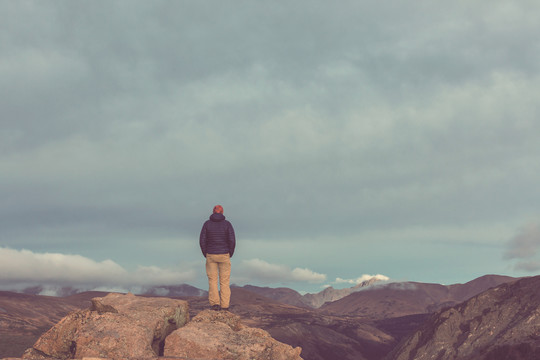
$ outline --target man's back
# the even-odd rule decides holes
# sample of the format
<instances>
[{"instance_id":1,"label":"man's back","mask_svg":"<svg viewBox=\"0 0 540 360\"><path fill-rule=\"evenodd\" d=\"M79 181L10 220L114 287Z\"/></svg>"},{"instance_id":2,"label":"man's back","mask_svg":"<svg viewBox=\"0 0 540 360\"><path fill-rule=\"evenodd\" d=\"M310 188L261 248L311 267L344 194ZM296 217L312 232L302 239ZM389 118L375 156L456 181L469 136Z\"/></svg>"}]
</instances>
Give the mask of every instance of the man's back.
<instances>
[{"instance_id":1,"label":"man's back","mask_svg":"<svg viewBox=\"0 0 540 360\"><path fill-rule=\"evenodd\" d=\"M223 214L219 213L215 213L210 216L210 219L205 222L201 231L200 240L201 250L205 256L208 254L228 254L232 257L235 247L235 236L232 224L227 220Z\"/></svg>"}]
</instances>

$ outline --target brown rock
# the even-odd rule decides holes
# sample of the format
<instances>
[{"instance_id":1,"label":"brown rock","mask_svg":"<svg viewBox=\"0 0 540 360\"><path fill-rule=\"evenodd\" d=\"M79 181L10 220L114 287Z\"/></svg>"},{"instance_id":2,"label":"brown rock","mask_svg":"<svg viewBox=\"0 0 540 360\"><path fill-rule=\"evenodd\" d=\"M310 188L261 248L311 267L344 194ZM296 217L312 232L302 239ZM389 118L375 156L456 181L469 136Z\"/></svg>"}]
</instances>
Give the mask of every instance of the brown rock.
<instances>
[{"instance_id":1,"label":"brown rock","mask_svg":"<svg viewBox=\"0 0 540 360\"><path fill-rule=\"evenodd\" d=\"M173 331L182 326L189 321L188 305L186 301L163 298L152 298L138 297L131 294L110 294L105 297L92 299L92 308L71 313L38 339L32 348L27 350L23 356L24 359L45 359L106 358L154 358L162 353L165 338Z\"/></svg>"},{"instance_id":2,"label":"brown rock","mask_svg":"<svg viewBox=\"0 0 540 360\"><path fill-rule=\"evenodd\" d=\"M191 322L184 327L177 330L167 337L165 343L164 356L175 357L185 357L191 359L226 359L245 360L251 359L270 360L300 360L301 347L294 348L274 339L265 330L247 327L241 324L240 317L229 312L221 312L206 310L195 316Z\"/></svg>"}]
</instances>

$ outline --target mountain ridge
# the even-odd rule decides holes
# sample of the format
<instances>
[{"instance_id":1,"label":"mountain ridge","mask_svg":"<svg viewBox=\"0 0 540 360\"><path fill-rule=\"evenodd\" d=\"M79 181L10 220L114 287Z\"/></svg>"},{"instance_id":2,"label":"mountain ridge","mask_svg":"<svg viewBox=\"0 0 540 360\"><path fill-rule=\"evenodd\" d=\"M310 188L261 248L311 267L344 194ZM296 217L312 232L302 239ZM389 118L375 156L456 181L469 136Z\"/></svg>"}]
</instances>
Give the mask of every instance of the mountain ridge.
<instances>
[{"instance_id":1,"label":"mountain ridge","mask_svg":"<svg viewBox=\"0 0 540 360\"><path fill-rule=\"evenodd\" d=\"M533 360L540 358L540 275L505 283L481 293L455 306L435 312L416 332L405 338L387 355L386 360L425 360L429 359L448 360L454 359L467 360L505 360L510 359Z\"/></svg>"},{"instance_id":2,"label":"mountain ridge","mask_svg":"<svg viewBox=\"0 0 540 360\"><path fill-rule=\"evenodd\" d=\"M317 293L308 293L303 295L293 289L282 287L278 288L262 287L251 285L244 285L243 288L262 295L291 305L316 309L319 308L326 303L341 299L355 292L360 291L379 282L386 281L374 276L370 279L361 282L351 287L340 289L336 289L330 286Z\"/></svg>"},{"instance_id":3,"label":"mountain ridge","mask_svg":"<svg viewBox=\"0 0 540 360\"><path fill-rule=\"evenodd\" d=\"M390 283L372 286L361 291L352 293L344 298L323 305L320 309L323 313L344 315L369 317L374 319L403 316L433 312L441 308L455 305L492 287L508 282L516 282L517 278L498 275L486 275L462 284L445 285L430 283L410 282Z\"/></svg>"}]
</instances>

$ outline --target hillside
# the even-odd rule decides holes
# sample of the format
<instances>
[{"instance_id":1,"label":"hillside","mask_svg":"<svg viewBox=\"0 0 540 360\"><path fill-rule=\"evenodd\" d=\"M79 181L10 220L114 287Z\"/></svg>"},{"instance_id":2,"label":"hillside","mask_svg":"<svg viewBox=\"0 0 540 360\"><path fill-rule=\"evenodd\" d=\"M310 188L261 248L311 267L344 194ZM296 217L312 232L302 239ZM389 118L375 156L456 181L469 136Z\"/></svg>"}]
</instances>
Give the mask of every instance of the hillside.
<instances>
[{"instance_id":1,"label":"hillside","mask_svg":"<svg viewBox=\"0 0 540 360\"><path fill-rule=\"evenodd\" d=\"M506 282L516 281L516 278L494 275L487 275L466 283L447 286L442 285L413 282L393 283L370 287L347 296L339 300L323 305L320 309L323 313L353 316L360 316L375 319L381 319L433 312L441 308L455 305L490 288Z\"/></svg>"},{"instance_id":2,"label":"hillside","mask_svg":"<svg viewBox=\"0 0 540 360\"><path fill-rule=\"evenodd\" d=\"M507 360L512 359L533 360L540 359L540 276L537 276L498 286L451 308L440 311L431 316L421 328L410 336L388 355L387 360L425 360L429 359L448 360L452 359L467 360Z\"/></svg>"}]
</instances>

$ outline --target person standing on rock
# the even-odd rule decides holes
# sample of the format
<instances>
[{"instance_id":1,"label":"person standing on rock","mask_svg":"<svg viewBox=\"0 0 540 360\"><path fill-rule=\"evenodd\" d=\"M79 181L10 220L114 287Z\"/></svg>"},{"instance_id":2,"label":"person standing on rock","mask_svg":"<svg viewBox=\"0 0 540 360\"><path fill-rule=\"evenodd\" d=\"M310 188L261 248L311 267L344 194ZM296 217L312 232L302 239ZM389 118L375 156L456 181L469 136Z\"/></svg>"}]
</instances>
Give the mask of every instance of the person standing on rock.
<instances>
[{"instance_id":1,"label":"person standing on rock","mask_svg":"<svg viewBox=\"0 0 540 360\"><path fill-rule=\"evenodd\" d=\"M231 264L230 259L234 253L236 243L235 234L232 224L227 220L223 214L223 207L217 204L213 209L213 213L203 226L200 235L200 247L203 254L206 258L206 268L209 284L209 302L213 310L229 310L231 290L230 292L230 284ZM218 278L219 280L219 292L218 289Z\"/></svg>"}]
</instances>

